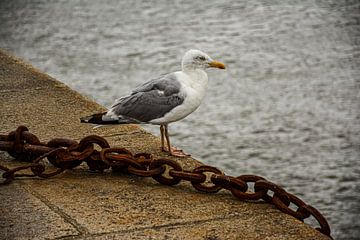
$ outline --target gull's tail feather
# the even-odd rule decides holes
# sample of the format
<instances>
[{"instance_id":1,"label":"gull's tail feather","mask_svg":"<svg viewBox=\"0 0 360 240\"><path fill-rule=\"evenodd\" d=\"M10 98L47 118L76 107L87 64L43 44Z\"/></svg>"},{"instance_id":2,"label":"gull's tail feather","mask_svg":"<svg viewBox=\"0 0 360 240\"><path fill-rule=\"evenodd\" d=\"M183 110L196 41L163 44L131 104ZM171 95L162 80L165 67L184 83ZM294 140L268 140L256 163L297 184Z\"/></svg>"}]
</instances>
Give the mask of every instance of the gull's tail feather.
<instances>
[{"instance_id":1,"label":"gull's tail feather","mask_svg":"<svg viewBox=\"0 0 360 240\"><path fill-rule=\"evenodd\" d=\"M102 112L104 113L98 113L84 117L81 117L80 119L81 123L90 123L99 125L118 124L141 123L140 122L130 118L120 117L122 116L117 116L113 114L109 114L106 112Z\"/></svg>"}]
</instances>

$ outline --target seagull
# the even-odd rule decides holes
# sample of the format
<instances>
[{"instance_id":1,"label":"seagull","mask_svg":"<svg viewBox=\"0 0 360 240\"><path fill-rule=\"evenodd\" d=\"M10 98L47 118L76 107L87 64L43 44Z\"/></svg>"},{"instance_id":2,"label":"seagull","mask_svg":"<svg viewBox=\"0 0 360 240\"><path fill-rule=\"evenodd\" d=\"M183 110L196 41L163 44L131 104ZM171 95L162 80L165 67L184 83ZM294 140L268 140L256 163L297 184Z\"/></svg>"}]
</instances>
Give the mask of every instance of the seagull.
<instances>
[{"instance_id":1,"label":"seagull","mask_svg":"<svg viewBox=\"0 0 360 240\"><path fill-rule=\"evenodd\" d=\"M208 68L214 68L225 69L225 65L221 62L215 61L205 53L199 50L192 50L186 52L183 57L181 62L182 70L161 75L160 77L152 79L137 87L128 95L115 100L113 104L107 112L98 113L88 116L80 118L81 122L101 125L110 124L149 124L160 125L161 146L161 150L172 156L181 157L191 156L181 150L171 146L168 130L168 125L184 118L193 112L198 108L202 101L206 92L208 81L208 77L205 71ZM167 146L165 148L165 141Z\"/></svg>"}]
</instances>

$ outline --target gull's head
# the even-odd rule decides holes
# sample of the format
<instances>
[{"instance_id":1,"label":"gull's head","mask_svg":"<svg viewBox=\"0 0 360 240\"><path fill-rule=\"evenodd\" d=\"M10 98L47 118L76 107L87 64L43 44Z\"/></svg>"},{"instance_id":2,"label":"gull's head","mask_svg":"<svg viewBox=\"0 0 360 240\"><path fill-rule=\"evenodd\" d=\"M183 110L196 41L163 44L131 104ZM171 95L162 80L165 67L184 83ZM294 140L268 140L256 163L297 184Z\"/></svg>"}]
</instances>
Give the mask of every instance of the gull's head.
<instances>
[{"instance_id":1,"label":"gull's head","mask_svg":"<svg viewBox=\"0 0 360 240\"><path fill-rule=\"evenodd\" d=\"M199 50L190 50L185 53L185 54L182 59L182 68L183 70L192 69L206 69L212 67L221 69L225 69L225 65L221 62L215 61L209 56L205 53Z\"/></svg>"}]
</instances>

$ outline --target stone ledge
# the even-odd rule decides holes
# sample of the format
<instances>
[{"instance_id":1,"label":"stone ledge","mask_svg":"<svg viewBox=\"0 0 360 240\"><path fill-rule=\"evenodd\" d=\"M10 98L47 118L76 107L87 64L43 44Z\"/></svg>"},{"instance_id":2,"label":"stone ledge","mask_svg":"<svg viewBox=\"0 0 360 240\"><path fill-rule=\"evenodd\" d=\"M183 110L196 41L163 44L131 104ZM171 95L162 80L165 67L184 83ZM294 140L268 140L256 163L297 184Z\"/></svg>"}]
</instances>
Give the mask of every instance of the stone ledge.
<instances>
[{"instance_id":1,"label":"stone ledge","mask_svg":"<svg viewBox=\"0 0 360 240\"><path fill-rule=\"evenodd\" d=\"M196 192L187 182L172 187L160 185L155 181L134 176L109 172L94 174L80 167L49 179L26 179L18 180L7 186L0 186L0 236L4 239L328 239L327 237L292 217L281 212L271 205L264 203L244 202L236 200L232 195L224 191L217 194L207 194ZM62 137L79 139L90 134L105 136L112 146L122 146L128 148L133 152L150 152L159 157L168 157L159 151L159 139L135 125L120 125L115 127L94 129L89 125L79 124L79 117L91 113L104 110L102 106L87 99L63 84L16 58L0 50L0 85L1 89L0 128L2 134L13 130L19 125L25 125L42 140L58 137ZM202 164L193 158L175 159L187 170ZM20 165L5 153L0 152L0 163L9 166Z\"/></svg>"}]
</instances>

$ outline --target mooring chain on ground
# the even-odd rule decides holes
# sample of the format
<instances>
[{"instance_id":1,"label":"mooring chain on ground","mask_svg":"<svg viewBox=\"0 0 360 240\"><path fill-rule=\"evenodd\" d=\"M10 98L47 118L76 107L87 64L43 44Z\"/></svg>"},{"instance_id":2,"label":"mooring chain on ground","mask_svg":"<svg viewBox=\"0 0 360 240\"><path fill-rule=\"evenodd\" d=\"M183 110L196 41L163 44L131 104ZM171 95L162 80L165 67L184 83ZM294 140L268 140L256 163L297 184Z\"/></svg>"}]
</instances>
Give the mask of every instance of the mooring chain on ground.
<instances>
[{"instance_id":1,"label":"mooring chain on ground","mask_svg":"<svg viewBox=\"0 0 360 240\"><path fill-rule=\"evenodd\" d=\"M172 159L164 158L155 159L150 153L139 153L134 155L125 148L111 148L107 140L102 137L94 135L87 136L78 142L70 139L58 138L53 139L46 143L42 142L24 126L19 126L16 130L6 135L0 135L0 150L5 151L18 160L29 162L29 164L11 169L0 165L0 170L4 171L2 184L7 184L16 178L23 177L37 177L48 178L78 166L85 161L92 171L103 171L111 167L113 171L121 171L144 177L151 177L163 185L175 185L183 181L189 181L196 190L213 194L223 189L230 191L237 199L249 201L263 200L274 205L280 210L302 221L312 216L316 219L320 226L317 230L330 237L330 228L326 219L318 210L304 202L278 185L271 182L262 177L254 175L243 175L236 177L226 175L215 167L204 165L198 167L190 171L184 170L180 164ZM49 171L43 162L45 158L57 169ZM20 173L29 169L32 173ZM254 190L249 190L252 185ZM291 203L294 207L290 207Z\"/></svg>"}]
</instances>

